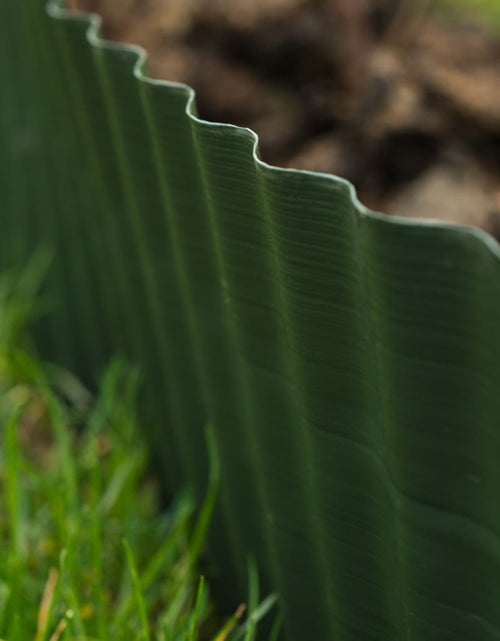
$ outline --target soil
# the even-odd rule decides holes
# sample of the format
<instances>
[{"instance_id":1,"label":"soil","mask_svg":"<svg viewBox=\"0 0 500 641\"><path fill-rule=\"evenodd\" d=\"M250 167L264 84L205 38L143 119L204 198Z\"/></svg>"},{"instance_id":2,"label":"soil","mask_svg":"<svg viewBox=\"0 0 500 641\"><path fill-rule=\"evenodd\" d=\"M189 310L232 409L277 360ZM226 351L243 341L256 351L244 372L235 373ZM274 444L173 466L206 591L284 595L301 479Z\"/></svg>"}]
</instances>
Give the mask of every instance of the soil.
<instances>
[{"instance_id":1,"label":"soil","mask_svg":"<svg viewBox=\"0 0 500 641\"><path fill-rule=\"evenodd\" d=\"M365 206L399 216L436 218L479 226L500 239L500 40L483 27L445 20L428 11L423 0L74 0L70 4L77 9L95 11L103 15L106 38L140 44L149 51L148 69L151 76L189 84L196 89L198 112L203 118L250 127L259 133L262 159L275 165L335 173L353 182Z\"/></svg>"}]
</instances>

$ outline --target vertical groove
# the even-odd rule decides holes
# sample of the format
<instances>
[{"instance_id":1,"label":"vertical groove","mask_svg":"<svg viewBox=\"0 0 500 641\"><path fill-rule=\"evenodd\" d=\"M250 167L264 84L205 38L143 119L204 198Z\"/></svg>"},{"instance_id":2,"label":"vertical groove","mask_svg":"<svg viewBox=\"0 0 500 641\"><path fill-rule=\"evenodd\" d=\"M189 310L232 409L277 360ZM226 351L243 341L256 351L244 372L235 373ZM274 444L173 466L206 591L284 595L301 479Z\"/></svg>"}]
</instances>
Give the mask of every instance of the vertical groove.
<instances>
[{"instance_id":1,"label":"vertical groove","mask_svg":"<svg viewBox=\"0 0 500 641\"><path fill-rule=\"evenodd\" d=\"M104 177L105 171L102 165L101 153L85 107L85 96L77 74L79 69L77 62L73 57L71 49L67 42L66 37L69 33L70 22L65 23L57 20L56 36L60 47L60 56L66 70L69 91L72 97L71 104L84 149L92 170L92 177L98 188L98 200L102 213L108 222L113 216L114 208L111 203L112 197L109 193ZM118 234L114 237L106 238L108 252L107 256L101 255L100 251L96 251L95 255L101 264L99 271L102 275L108 275L108 282L112 281L115 286L108 287L106 292L103 284L103 299L107 305L106 319L110 322L109 334L113 339L114 350L125 349L130 343L131 337L135 337L136 332L131 328L131 321L134 315L129 315L127 311L126 300L130 298L124 275L124 261L121 250L118 246ZM123 332L122 327L126 327L126 337L120 346L118 338ZM91 46L82 38L80 46L87 47ZM85 33L89 25L84 25Z\"/></svg>"},{"instance_id":2,"label":"vertical groove","mask_svg":"<svg viewBox=\"0 0 500 641\"><path fill-rule=\"evenodd\" d=\"M374 383L374 394L367 399L368 413L373 417L378 417L380 422L374 420L370 423L382 432L373 433L373 442L375 446L382 440L384 444L383 451L375 454L381 458L384 471L394 470L395 466L391 460L392 450L387 444L390 440L389 426L394 419L390 407L390 396L391 392L385 379L386 366L383 359L383 354L387 349L380 327L380 311L376 304L376 293L371 282L377 279L377 264L373 261L369 248L368 221L361 213L353 212L354 226L353 243L355 254L354 266L358 271L361 297L368 336L367 347L368 356L367 363L371 379ZM394 554L395 563L391 563L390 558L386 558L385 568L393 568L388 580L392 593L391 603L387 603L387 609L393 612L392 621L401 641L410 641L410 631L407 616L409 609L406 596L407 582L404 574L401 544L401 518L399 497L387 488L392 516L392 527L386 526L393 544L391 550ZM391 478L391 483L397 485Z\"/></svg>"},{"instance_id":3,"label":"vertical groove","mask_svg":"<svg viewBox=\"0 0 500 641\"><path fill-rule=\"evenodd\" d=\"M181 240L173 212L174 208L169 193L169 179L167 167L162 158L156 121L150 105L147 93L147 85L140 84L140 94L153 153L155 169L158 181L161 198L162 212L170 232L170 250L173 256L175 270L187 321L188 332L195 365L195 379L199 388L207 414L212 424L214 420L214 413L211 404L210 394L200 337L194 307L193 296L183 255ZM227 523L230 554L234 567L238 567L238 557L242 553L237 551L239 546L231 523ZM227 490L222 486L221 491L223 504L227 505ZM186 437L192 436L190 428L186 426ZM195 473L192 473L191 478L195 479ZM201 434L195 435L199 439Z\"/></svg>"},{"instance_id":4,"label":"vertical groove","mask_svg":"<svg viewBox=\"0 0 500 641\"><path fill-rule=\"evenodd\" d=\"M27 204L24 210L27 215L25 237L28 241L29 252L35 251L41 236L51 250L62 251L64 240L56 220L53 194L57 188L55 183L58 178L50 171L51 159L45 140L37 142L30 140L31 136L47 134L42 126L36 133L35 122L47 118L45 107L37 97L41 84L41 76L46 77L40 59L44 52L44 48L40 46L36 47L39 34L28 32L28 25L32 22L29 17L30 4L22 3L18 19L21 23L18 35L19 43L22 47L25 66L22 82L26 89L22 105L18 105L19 113L24 114L23 131L28 146L32 145L33 149L28 149L25 158L25 165L36 167L34 171L21 171ZM68 314L67 309L55 310L53 323L48 323L48 334L60 361L66 364L75 363L75 344L70 335L70 323L66 322ZM65 301L72 300L69 294L71 285L65 271L51 268L47 277L54 282L57 292L56 299L59 306ZM16 260L21 261L24 255L20 254ZM27 177L31 182L25 183Z\"/></svg>"},{"instance_id":5,"label":"vertical groove","mask_svg":"<svg viewBox=\"0 0 500 641\"><path fill-rule=\"evenodd\" d=\"M0 258L3 270L11 266L11 259L12 245L16 244L17 229L20 225L18 219L22 212L16 203L14 183L21 173L16 166L12 133L16 110L14 104L17 88L13 81L14 71L16 66L15 45L15 32L11 12L10 1L6 0L3 9L4 18L0 23L1 32L0 37L1 56L0 67L2 77L12 90L0 92L0 138L3 142L2 148L3 158L0 152L0 179L2 183L2 198L1 207L6 215L2 222L9 230L4 229L4 233L0 235L1 249Z\"/></svg>"},{"instance_id":6,"label":"vertical groove","mask_svg":"<svg viewBox=\"0 0 500 641\"><path fill-rule=\"evenodd\" d=\"M130 323L135 313L135 304L127 305L126 301L134 301L125 276L123 250L119 245L119 239L114 219L117 215L116 208L111 203L110 185L106 183L102 155L105 151L101 151L99 143L95 136L85 108L84 90L81 85L82 80L77 76L78 63L66 38L69 25L80 28L80 23L62 23L56 19L56 36L59 46L59 57L65 72L69 96L69 103L80 137L82 148L91 170L91 177L97 187L96 194L92 193L92 199L87 206L87 215L84 219L89 245L93 242L94 252L91 258L89 254L87 269L94 269L96 274L96 282L104 310L103 320L108 324L106 333L109 338L107 350L102 356L101 368L114 353L124 353L130 358L130 343L137 345L137 331ZM170 468L176 470L178 466L176 453L166 451L163 447L164 455L169 457L171 463L163 468L163 472L169 480L171 490L178 484ZM79 33L78 42L80 48L90 48L90 44ZM165 418L157 414L147 418L160 425ZM106 237L100 227L99 214L103 217L106 225ZM181 424L175 413L170 421L176 426ZM146 390L140 394L144 405ZM157 398L164 402L164 394L159 394ZM94 240L99 236L99 248ZM137 354L137 346L133 351ZM110 226L112 233L109 237Z\"/></svg>"},{"instance_id":7,"label":"vertical groove","mask_svg":"<svg viewBox=\"0 0 500 641\"><path fill-rule=\"evenodd\" d=\"M254 436L256 430L255 425L255 418L252 412L252 404L241 361L241 349L239 345L237 329L234 323L234 312L231 308L231 303L226 283L227 279L217 226L216 215L212 201L210 180L208 174L202 146L198 132L203 123L192 121L191 128L205 200L205 204L211 236L210 241L212 245L219 282L223 291L221 314L226 318L229 346L233 365L236 369L235 373L236 385L239 397L241 423L239 427L244 435L245 444L250 462L254 472L254 481L257 485L257 500L259 505L264 507L260 515L269 513L266 498L265 489L262 484L262 475L258 469L258 458ZM261 526L264 531L264 549L260 551L264 556L263 561L276 571L275 562L276 556L269 530L267 518L261 519ZM241 527L235 526L238 510L234 505L227 503L229 509L235 513L235 518L228 518L229 525L239 531L239 537L241 541L248 541L248 532L242 532ZM246 510L251 510L251 506L244 506ZM248 554L258 550L247 550ZM259 517L258 511L254 516ZM232 429L239 429L236 425ZM225 480L230 483L230 478ZM250 539L251 543L257 544Z\"/></svg>"},{"instance_id":8,"label":"vertical groove","mask_svg":"<svg viewBox=\"0 0 500 641\"><path fill-rule=\"evenodd\" d=\"M303 467L301 475L307 488L309 513L305 520L306 524L317 544L315 550L317 557L315 561L322 588L319 592L325 595L332 639L343 641L340 631L334 589L331 583L325 551L325 539L320 516L316 508L318 504L317 481L312 458L312 451L308 436L308 429L304 399L302 395L302 385L299 374L300 368L294 355L298 352L294 346L295 338L290 319L289 306L286 292L287 288L284 270L282 265L281 250L272 207L267 192L264 169L259 172L266 220L268 225L268 237L274 262L276 290L276 296L287 348L283 355L287 376L293 385L295 406L292 414L297 418L293 427L294 439L301 444L299 448L303 455L299 457L299 463Z\"/></svg>"},{"instance_id":9,"label":"vertical groove","mask_svg":"<svg viewBox=\"0 0 500 641\"><path fill-rule=\"evenodd\" d=\"M64 298L74 306L76 322L68 322L67 325L73 327L73 331L78 331L79 341L78 361L70 363L72 368L86 366L86 379L98 372L103 353L102 344L102 328L97 325L94 311L95 307L89 275L93 270L91 262L86 257L86 239L81 227L83 206L79 198L74 205L76 211L73 215L68 206L74 193L70 191L76 183L68 165L64 161L64 155L58 148L54 151L48 143L44 146L52 152L47 172L50 177L51 193L58 196L53 198L55 228L61 227L60 239L57 243L57 251L62 257L64 272L68 274L69 288L72 294ZM60 109L56 126L67 132L71 143L74 144L74 136L69 136L72 126L67 108L68 98L64 91L65 83L56 82L52 73L46 73L58 60L52 41L41 27L40 22L36 21L36 35L40 40L40 70L39 77L45 79L57 103L64 107Z\"/></svg>"},{"instance_id":10,"label":"vertical groove","mask_svg":"<svg viewBox=\"0 0 500 641\"><path fill-rule=\"evenodd\" d=\"M14 82L14 77L16 70L20 77L27 76L23 69L26 62L19 50L22 46L19 31L19 15L16 15L16 1L6 0L5 6L7 14L2 22L5 27L6 42L10 48L6 60L10 61L12 71L9 85L10 91L1 91L8 107L7 115L9 119L2 123L5 128L2 149L7 142L9 153L5 159L5 166L8 178L8 194L7 211L12 214L12 234L6 256L7 266L11 267L25 253L31 251L28 243L27 198L28 194L24 180L23 163L24 159L19 148L23 143L22 134L26 125L26 119L24 115L26 107L25 95L23 95L24 83L18 81Z\"/></svg>"},{"instance_id":11,"label":"vertical groove","mask_svg":"<svg viewBox=\"0 0 500 641\"><path fill-rule=\"evenodd\" d=\"M104 49L98 50L94 49L96 56L96 63L107 112L123 193L137 251L137 263L145 289L145 296L148 313L145 317L141 334L151 332L159 347L160 353L154 356L167 385L170 398L170 426L176 433L184 465L189 472L190 479L196 477L195 461L189 454L189 448L186 440L189 436L181 418L180 410L176 403L175 378L171 368L170 350L165 328L158 324L161 317L159 307L161 296L153 271L143 227L134 177L131 171L124 146L124 133L120 129L120 124L112 88L109 80L107 67L102 56ZM129 308L134 304L131 297ZM147 353L141 350L143 356Z\"/></svg>"}]
</instances>

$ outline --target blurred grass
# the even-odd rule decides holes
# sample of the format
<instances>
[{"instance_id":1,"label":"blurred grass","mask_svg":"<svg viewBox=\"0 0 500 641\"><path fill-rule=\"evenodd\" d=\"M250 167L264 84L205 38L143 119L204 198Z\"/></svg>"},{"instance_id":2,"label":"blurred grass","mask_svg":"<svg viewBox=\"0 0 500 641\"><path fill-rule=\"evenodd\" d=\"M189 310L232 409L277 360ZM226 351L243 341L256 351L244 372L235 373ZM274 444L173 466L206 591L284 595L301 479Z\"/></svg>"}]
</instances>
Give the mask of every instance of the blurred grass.
<instances>
[{"instance_id":1,"label":"blurred grass","mask_svg":"<svg viewBox=\"0 0 500 641\"><path fill-rule=\"evenodd\" d=\"M272 595L259 604L257 569L249 562L250 614L243 623L244 605L220 627L205 581L198 570L218 486L217 457L209 429L207 433L212 463L205 502L197 515L189 495L179 496L166 512L161 511L157 482L148 475L148 451L136 413L139 382L138 371L117 359L106 370L98 397L94 397L69 374L43 364L35 357L26 327L44 305L35 295L49 258L39 253L22 273L0 275L0 629L0 641L122 640L135 641L255 640L258 622L273 606L277 598ZM280 624L278 620L269 640L277 639Z\"/></svg>"},{"instance_id":2,"label":"blurred grass","mask_svg":"<svg viewBox=\"0 0 500 641\"><path fill-rule=\"evenodd\" d=\"M434 4L436 10L447 15L453 15L466 20L476 23L481 23L495 30L500 30L500 0L433 0Z\"/></svg>"}]
</instances>

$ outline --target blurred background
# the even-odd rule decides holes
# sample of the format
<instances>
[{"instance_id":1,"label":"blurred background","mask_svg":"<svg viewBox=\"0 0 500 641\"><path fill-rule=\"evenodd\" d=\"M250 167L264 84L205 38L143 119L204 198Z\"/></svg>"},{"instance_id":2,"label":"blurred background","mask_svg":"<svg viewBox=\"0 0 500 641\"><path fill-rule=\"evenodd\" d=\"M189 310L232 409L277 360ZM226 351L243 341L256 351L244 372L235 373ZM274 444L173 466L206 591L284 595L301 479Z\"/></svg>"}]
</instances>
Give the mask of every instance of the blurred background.
<instances>
[{"instance_id":1,"label":"blurred background","mask_svg":"<svg viewBox=\"0 0 500 641\"><path fill-rule=\"evenodd\" d=\"M280 166L334 173L353 181L364 205L393 215L436 218L479 226L500 239L500 2L496 0L71 0L72 8L99 12L104 20L104 35L110 39L140 44L149 51L148 71L154 77L187 83L196 89L200 117L251 127L261 136L261 159Z\"/></svg>"}]
</instances>

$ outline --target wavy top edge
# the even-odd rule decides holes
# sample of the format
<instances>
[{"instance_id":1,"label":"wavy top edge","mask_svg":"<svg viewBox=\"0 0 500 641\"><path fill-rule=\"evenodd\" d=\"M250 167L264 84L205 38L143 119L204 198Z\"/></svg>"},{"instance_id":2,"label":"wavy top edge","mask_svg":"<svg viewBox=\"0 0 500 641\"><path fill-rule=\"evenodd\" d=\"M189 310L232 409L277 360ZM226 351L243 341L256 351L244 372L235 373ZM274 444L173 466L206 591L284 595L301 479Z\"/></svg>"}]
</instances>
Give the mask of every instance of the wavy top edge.
<instances>
[{"instance_id":1,"label":"wavy top edge","mask_svg":"<svg viewBox=\"0 0 500 641\"><path fill-rule=\"evenodd\" d=\"M133 74L140 81L152 86L168 88L186 93L185 115L198 124L214 128L224 128L248 137L253 141L253 159L256 165L274 174L305 175L320 181L327 181L347 191L358 214L381 222L387 225L414 228L430 227L444 233L451 232L466 240L468 239L485 247L500 262L500 245L494 237L484 230L470 225L428 218L407 218L399 216L390 216L384 213L370 210L361 203L354 185L348 180L332 174L292 168L284 168L268 164L259 157L259 135L251 129L228 123L213 122L199 118L196 112L196 91L187 84L149 77L145 72L147 57L147 51L139 45L110 41L101 37L102 19L98 14L66 8L64 0L47 0L45 5L46 13L53 19L64 21L77 21L88 24L86 38L90 45L97 48L132 54L137 57L133 67Z\"/></svg>"}]
</instances>

